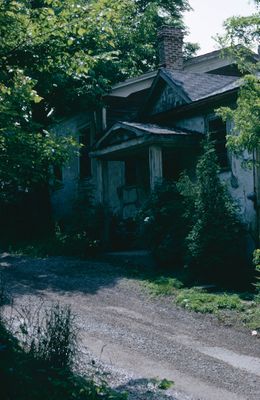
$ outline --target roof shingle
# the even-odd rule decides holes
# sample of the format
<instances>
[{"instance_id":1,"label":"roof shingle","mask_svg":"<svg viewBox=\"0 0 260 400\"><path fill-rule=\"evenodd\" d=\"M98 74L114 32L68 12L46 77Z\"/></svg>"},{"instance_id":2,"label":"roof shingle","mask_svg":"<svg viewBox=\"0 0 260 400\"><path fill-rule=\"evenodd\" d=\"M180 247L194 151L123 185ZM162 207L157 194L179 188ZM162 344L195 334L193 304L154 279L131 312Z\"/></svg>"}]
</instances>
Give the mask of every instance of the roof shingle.
<instances>
[{"instance_id":1,"label":"roof shingle","mask_svg":"<svg viewBox=\"0 0 260 400\"><path fill-rule=\"evenodd\" d=\"M179 71L174 71L166 69L162 69L162 71L172 82L174 84L180 87L185 93L191 101L196 101L205 98L234 89L240 86L241 80L239 77L219 75L204 73L190 73Z\"/></svg>"}]
</instances>

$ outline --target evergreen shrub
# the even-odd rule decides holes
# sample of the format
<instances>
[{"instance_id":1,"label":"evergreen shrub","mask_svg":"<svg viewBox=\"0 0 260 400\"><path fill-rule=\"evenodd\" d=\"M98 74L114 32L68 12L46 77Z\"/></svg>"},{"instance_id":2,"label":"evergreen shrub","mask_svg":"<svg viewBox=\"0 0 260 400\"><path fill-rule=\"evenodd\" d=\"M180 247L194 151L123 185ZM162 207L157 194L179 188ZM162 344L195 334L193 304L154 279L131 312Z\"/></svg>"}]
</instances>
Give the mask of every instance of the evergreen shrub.
<instances>
[{"instance_id":1,"label":"evergreen shrub","mask_svg":"<svg viewBox=\"0 0 260 400\"><path fill-rule=\"evenodd\" d=\"M204 145L204 151L198 162L196 169L196 182L192 183L187 176L183 176L179 185L181 193L189 202L189 207L186 211L186 218L190 218L191 228L186 238L186 243L188 259L189 264L201 279L230 286L230 284L237 286L242 283L249 273L246 260L246 237L244 227L239 218L239 209L237 205L231 198L224 183L221 182L219 175L220 170L217 162L217 158L213 142L207 141Z\"/></svg>"}]
</instances>

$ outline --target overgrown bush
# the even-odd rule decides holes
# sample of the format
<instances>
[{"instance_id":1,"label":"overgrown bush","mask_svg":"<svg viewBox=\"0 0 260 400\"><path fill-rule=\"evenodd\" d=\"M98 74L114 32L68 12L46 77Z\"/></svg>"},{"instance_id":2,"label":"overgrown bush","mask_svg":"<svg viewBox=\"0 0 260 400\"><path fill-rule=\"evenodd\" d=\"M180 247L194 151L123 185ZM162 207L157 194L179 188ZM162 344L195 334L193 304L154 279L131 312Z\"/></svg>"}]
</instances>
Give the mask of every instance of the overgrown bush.
<instances>
[{"instance_id":1,"label":"overgrown bush","mask_svg":"<svg viewBox=\"0 0 260 400\"><path fill-rule=\"evenodd\" d=\"M15 337L11 329L7 329L6 325L0 315L0 394L1 400L69 400L73 399L82 400L126 400L128 395L111 390L105 380L98 378L97 371L93 371L93 375L84 377L78 375L72 371L72 360L75 350L74 322L69 308L55 305L50 310L41 312L41 307L34 309L30 307L22 309L16 309L20 334Z\"/></svg>"},{"instance_id":2,"label":"overgrown bush","mask_svg":"<svg viewBox=\"0 0 260 400\"><path fill-rule=\"evenodd\" d=\"M23 350L33 358L49 365L55 368L71 368L74 357L76 353L76 342L77 332L75 325L74 317L69 306L62 306L58 303L54 304L49 308L45 308L43 302L40 302L33 307L31 304L18 307L13 309L13 320L7 322L10 330L16 335Z\"/></svg>"},{"instance_id":3,"label":"overgrown bush","mask_svg":"<svg viewBox=\"0 0 260 400\"><path fill-rule=\"evenodd\" d=\"M95 376L84 377L80 376L73 372L68 368L57 368L43 362L42 360L33 358L20 347L19 343L5 327L0 319L0 388L1 400L69 400L73 399L80 400L126 400L128 396L124 393L118 393L109 388L105 380L99 383L95 381Z\"/></svg>"},{"instance_id":4,"label":"overgrown bush","mask_svg":"<svg viewBox=\"0 0 260 400\"><path fill-rule=\"evenodd\" d=\"M199 277L205 280L228 285L236 285L244 280L247 273L249 279L249 271L246 264L246 260L245 256L246 252L245 230L239 218L239 211L237 206L231 198L224 184L220 181L219 174L220 170L217 163L217 159L213 142L207 141L204 145L204 152L198 162L196 169L196 182L192 183L187 176L182 177L181 183L179 187L182 195L188 199L189 203L188 217L191 222L191 228L186 238L189 265L195 270Z\"/></svg>"},{"instance_id":5,"label":"overgrown bush","mask_svg":"<svg viewBox=\"0 0 260 400\"><path fill-rule=\"evenodd\" d=\"M138 214L138 218L140 229L140 235L144 242L144 244L150 248L156 260L159 265L174 268L178 267L182 264L182 260L184 248L184 241L186 233L186 226L183 218L184 210L183 197L178 191L175 183L165 182L156 187L155 191L150 196Z\"/></svg>"}]
</instances>

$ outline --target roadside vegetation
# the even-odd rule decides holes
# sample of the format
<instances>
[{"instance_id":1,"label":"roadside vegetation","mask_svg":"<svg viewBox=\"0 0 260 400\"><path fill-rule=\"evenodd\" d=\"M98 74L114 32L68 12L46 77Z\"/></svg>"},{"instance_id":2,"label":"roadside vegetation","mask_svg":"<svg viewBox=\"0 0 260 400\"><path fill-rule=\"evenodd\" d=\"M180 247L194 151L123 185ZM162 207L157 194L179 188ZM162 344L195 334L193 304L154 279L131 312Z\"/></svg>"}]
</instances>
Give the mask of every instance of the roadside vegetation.
<instances>
[{"instance_id":1,"label":"roadside vegetation","mask_svg":"<svg viewBox=\"0 0 260 400\"><path fill-rule=\"evenodd\" d=\"M213 314L223 323L228 325L243 326L249 329L255 330L259 330L260 326L260 292L252 287L251 290L246 291L228 290L212 285L201 285L197 282L191 281L188 274L181 271L176 271L172 273L167 272L163 273L157 272L153 274L143 274L138 270L131 276L135 279L140 279L146 291L153 297L167 297L174 304L184 308L188 311L205 314Z\"/></svg>"},{"instance_id":2,"label":"roadside vegetation","mask_svg":"<svg viewBox=\"0 0 260 400\"><path fill-rule=\"evenodd\" d=\"M54 304L51 308L47 309L40 307L33 311L32 307L15 309L16 318L12 319L4 317L1 311L0 322L0 391L2 400L47 400L69 400L73 399L82 400L120 400L127 399L127 393L119 393L109 388L107 382L94 370L92 376L80 376L73 369L73 365L77 352L77 333L73 316L69 307L62 307L58 304Z\"/></svg>"}]
</instances>

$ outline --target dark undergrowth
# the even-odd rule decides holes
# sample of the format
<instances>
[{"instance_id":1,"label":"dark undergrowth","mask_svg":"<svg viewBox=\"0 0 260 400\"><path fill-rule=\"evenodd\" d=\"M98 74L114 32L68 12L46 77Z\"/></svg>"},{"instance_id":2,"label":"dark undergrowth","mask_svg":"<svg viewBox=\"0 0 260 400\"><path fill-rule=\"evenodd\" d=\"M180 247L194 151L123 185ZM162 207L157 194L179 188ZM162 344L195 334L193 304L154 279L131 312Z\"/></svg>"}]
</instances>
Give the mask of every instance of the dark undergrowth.
<instances>
[{"instance_id":1,"label":"dark undergrowth","mask_svg":"<svg viewBox=\"0 0 260 400\"><path fill-rule=\"evenodd\" d=\"M62 368L54 367L42 360L36 359L31 355L26 353L20 346L18 342L5 328L2 322L0 322L0 391L2 400L67 400L76 399L80 400L115 399L125 399L126 397L117 393L113 392L105 385L99 386L92 380L88 380L82 377L76 375L68 368Z\"/></svg>"},{"instance_id":2,"label":"dark undergrowth","mask_svg":"<svg viewBox=\"0 0 260 400\"><path fill-rule=\"evenodd\" d=\"M0 309L0 400L101 400L122 400L127 398L127 394L113 391L104 380L98 376L97 372L93 370L92 376L81 377L73 371L73 363L76 353L76 339L74 321L69 307L62 307L57 304L42 312L39 307L36 314L30 305L27 309L13 309L16 316L14 320L6 319Z\"/></svg>"}]
</instances>

